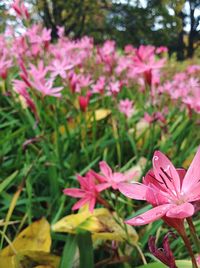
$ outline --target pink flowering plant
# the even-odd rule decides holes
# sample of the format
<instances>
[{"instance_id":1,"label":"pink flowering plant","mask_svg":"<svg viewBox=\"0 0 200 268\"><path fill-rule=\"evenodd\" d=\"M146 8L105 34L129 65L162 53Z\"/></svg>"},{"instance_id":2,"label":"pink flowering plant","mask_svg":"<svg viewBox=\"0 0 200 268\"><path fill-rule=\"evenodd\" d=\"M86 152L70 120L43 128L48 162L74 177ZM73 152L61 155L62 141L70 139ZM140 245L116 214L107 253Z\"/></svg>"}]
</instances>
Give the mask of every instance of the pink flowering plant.
<instances>
[{"instance_id":1,"label":"pink flowering plant","mask_svg":"<svg viewBox=\"0 0 200 268\"><path fill-rule=\"evenodd\" d=\"M15 0L8 7L7 13L15 16L16 28L9 25L5 32L0 34L0 158L1 169L0 194L2 227L0 249L0 267L6 266L1 263L7 251L4 247L9 246L9 258L15 258L25 264L29 259L31 265L44 265L44 260L37 262L38 253L26 256L19 249L15 247L14 237L27 225L36 220L45 217L52 226L52 251L61 258L55 258L61 264L50 263L46 265L56 268L67 261L73 268L80 262L81 267L89 267L83 262L87 258L93 261L93 267L106 267L111 264L120 267L162 267L159 261L172 268L183 268L185 262L191 267L197 268L199 263L200 249L198 233L200 201L200 149L196 149L200 143L199 127L200 123L200 68L199 61L195 59L183 65L168 58L168 49L164 46L141 45L136 47L131 44L119 49L115 41L109 39L98 45L91 36L85 36L75 40L65 34L65 29L61 26L56 26L58 39L52 41L52 32L37 21L35 24L31 14L31 8L27 1ZM45 252L47 259L54 259L50 252ZM59 235L55 232L68 233ZM44 234L43 230L37 234ZM90 257L87 251L89 247Z\"/></svg>"}]
</instances>

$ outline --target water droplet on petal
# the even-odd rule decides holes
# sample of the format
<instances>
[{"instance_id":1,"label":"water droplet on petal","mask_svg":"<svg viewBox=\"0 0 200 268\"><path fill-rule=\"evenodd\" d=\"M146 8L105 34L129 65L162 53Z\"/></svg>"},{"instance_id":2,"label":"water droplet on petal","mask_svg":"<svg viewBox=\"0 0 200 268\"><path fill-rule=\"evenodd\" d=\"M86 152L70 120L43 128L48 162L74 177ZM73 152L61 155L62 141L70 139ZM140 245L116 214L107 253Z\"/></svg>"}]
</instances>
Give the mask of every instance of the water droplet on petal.
<instances>
[{"instance_id":1,"label":"water droplet on petal","mask_svg":"<svg viewBox=\"0 0 200 268\"><path fill-rule=\"evenodd\" d=\"M143 217L139 216L135 218L135 223L137 224L141 224L145 222L143 221L145 221Z\"/></svg>"},{"instance_id":2,"label":"water droplet on petal","mask_svg":"<svg viewBox=\"0 0 200 268\"><path fill-rule=\"evenodd\" d=\"M161 212L157 212L156 215L157 216L159 216L163 214L163 211L159 211Z\"/></svg>"}]
</instances>

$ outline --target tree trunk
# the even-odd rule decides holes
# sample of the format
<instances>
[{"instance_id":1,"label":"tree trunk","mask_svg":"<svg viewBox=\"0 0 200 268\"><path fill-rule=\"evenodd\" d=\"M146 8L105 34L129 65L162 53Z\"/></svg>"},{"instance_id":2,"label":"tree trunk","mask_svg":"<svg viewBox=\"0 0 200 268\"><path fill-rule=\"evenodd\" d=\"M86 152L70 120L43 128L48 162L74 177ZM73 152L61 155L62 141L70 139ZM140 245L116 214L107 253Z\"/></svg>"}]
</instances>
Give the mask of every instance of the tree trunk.
<instances>
[{"instance_id":1,"label":"tree trunk","mask_svg":"<svg viewBox=\"0 0 200 268\"><path fill-rule=\"evenodd\" d=\"M181 20L181 29L178 35L177 53L177 59L181 61L184 60L185 57L184 52L185 47L184 40L184 20L185 14L184 16L183 12L180 12L178 15Z\"/></svg>"},{"instance_id":2,"label":"tree trunk","mask_svg":"<svg viewBox=\"0 0 200 268\"><path fill-rule=\"evenodd\" d=\"M195 20L194 13L195 9L192 5L192 1L191 0L189 1L190 11L190 26L189 39L187 51L187 56L190 58L192 58L194 53L194 47L195 31Z\"/></svg>"}]
</instances>

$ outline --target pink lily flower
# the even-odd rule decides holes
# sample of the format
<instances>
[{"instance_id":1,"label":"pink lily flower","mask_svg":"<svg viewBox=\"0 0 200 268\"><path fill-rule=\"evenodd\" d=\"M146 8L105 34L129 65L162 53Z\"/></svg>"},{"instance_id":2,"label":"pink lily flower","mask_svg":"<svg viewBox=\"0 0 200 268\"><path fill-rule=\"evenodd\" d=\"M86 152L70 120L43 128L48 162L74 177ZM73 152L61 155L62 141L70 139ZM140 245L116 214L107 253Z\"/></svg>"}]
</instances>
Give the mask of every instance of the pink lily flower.
<instances>
[{"instance_id":1,"label":"pink lily flower","mask_svg":"<svg viewBox=\"0 0 200 268\"><path fill-rule=\"evenodd\" d=\"M40 92L42 93L43 97L48 96L59 97L63 96L61 94L61 92L63 89L63 87L53 87L53 81L52 79L46 80L36 80L36 79L32 82L31 83L33 88L34 88Z\"/></svg>"},{"instance_id":2,"label":"pink lily flower","mask_svg":"<svg viewBox=\"0 0 200 268\"><path fill-rule=\"evenodd\" d=\"M14 0L12 5L11 6L15 11L17 15L21 18L25 19L29 19L30 17L30 15L28 11L23 2L24 1L18 0Z\"/></svg>"},{"instance_id":3,"label":"pink lily flower","mask_svg":"<svg viewBox=\"0 0 200 268\"><path fill-rule=\"evenodd\" d=\"M89 94L85 95L87 96L78 96L79 105L81 110L81 111L86 112L87 108L89 104L90 98Z\"/></svg>"},{"instance_id":4,"label":"pink lily flower","mask_svg":"<svg viewBox=\"0 0 200 268\"><path fill-rule=\"evenodd\" d=\"M161 46L157 48L155 52L157 53L155 54L159 54L168 52L168 48L164 46Z\"/></svg>"},{"instance_id":5,"label":"pink lily flower","mask_svg":"<svg viewBox=\"0 0 200 268\"><path fill-rule=\"evenodd\" d=\"M138 226L150 223L163 217L171 226L173 221L182 220L193 215L195 212L195 202L200 200L200 169L199 165L200 159L200 146L187 172L182 169L176 169L167 157L159 151L155 151L153 158L153 170L150 170L145 177L142 184L131 184L125 183L120 185L119 190L128 197L139 200L144 200L153 205L153 208L141 215L126 221L127 224Z\"/></svg>"},{"instance_id":6,"label":"pink lily flower","mask_svg":"<svg viewBox=\"0 0 200 268\"><path fill-rule=\"evenodd\" d=\"M56 59L52 60L52 61L48 68L51 72L51 77L54 78L58 76L58 75L64 79L68 78L67 77L67 75L66 71L67 71L73 68L73 65L68 62L66 58L61 58L63 59Z\"/></svg>"},{"instance_id":7,"label":"pink lily flower","mask_svg":"<svg viewBox=\"0 0 200 268\"><path fill-rule=\"evenodd\" d=\"M98 93L103 94L105 86L106 80L104 76L100 76L96 83L96 85L95 83L92 87L92 93Z\"/></svg>"},{"instance_id":8,"label":"pink lily flower","mask_svg":"<svg viewBox=\"0 0 200 268\"><path fill-rule=\"evenodd\" d=\"M14 91L20 95L25 101L26 105L31 109L35 116L38 121L39 116L38 118L38 116L35 104L34 102L30 96L27 90L27 84L23 81L15 79L14 81L13 79L13 87Z\"/></svg>"},{"instance_id":9,"label":"pink lily flower","mask_svg":"<svg viewBox=\"0 0 200 268\"><path fill-rule=\"evenodd\" d=\"M89 205L89 209L92 213L93 212L97 198L98 200L100 190L98 189L96 184L95 182L95 178L92 173L90 170L84 177L77 175L77 178L80 184L81 189L77 188L67 188L63 190L63 193L72 197L79 198L81 199L77 202L75 204L72 208L72 210L76 210L87 204Z\"/></svg>"},{"instance_id":10,"label":"pink lily flower","mask_svg":"<svg viewBox=\"0 0 200 268\"><path fill-rule=\"evenodd\" d=\"M120 81L113 81L115 82L110 82L107 89L108 90L108 94L111 95L116 95L120 92L121 88L121 84Z\"/></svg>"},{"instance_id":11,"label":"pink lily flower","mask_svg":"<svg viewBox=\"0 0 200 268\"><path fill-rule=\"evenodd\" d=\"M1 56L0 63L0 77L2 77L2 79L6 79L7 75L8 68L9 69L12 65L12 61L7 59L6 60L6 55L5 53Z\"/></svg>"},{"instance_id":12,"label":"pink lily flower","mask_svg":"<svg viewBox=\"0 0 200 268\"><path fill-rule=\"evenodd\" d=\"M175 261L175 258L171 249L170 248L169 239L169 235L173 235L175 238L175 234L171 232L170 232L166 234L163 240L163 248L157 248L156 243L156 237L150 236L148 243L150 252L158 259L163 263L169 267L170 268L177 268Z\"/></svg>"},{"instance_id":13,"label":"pink lily flower","mask_svg":"<svg viewBox=\"0 0 200 268\"><path fill-rule=\"evenodd\" d=\"M99 164L101 174L99 174L93 171L93 170L91 171L94 176L98 179L100 183L97 187L100 191L104 190L110 187L111 187L115 190L117 190L122 182L126 182L131 180L137 175L137 171L131 171L124 174L119 172L113 172L109 166L105 161L101 161Z\"/></svg>"},{"instance_id":14,"label":"pink lily flower","mask_svg":"<svg viewBox=\"0 0 200 268\"><path fill-rule=\"evenodd\" d=\"M120 100L119 107L119 111L124 114L127 118L130 118L133 114L134 111L133 106L133 101L128 100L130 99L126 99L124 100Z\"/></svg>"},{"instance_id":15,"label":"pink lily flower","mask_svg":"<svg viewBox=\"0 0 200 268\"><path fill-rule=\"evenodd\" d=\"M30 66L30 70L28 71L33 78L34 79L42 80L45 79L46 74L47 76L48 70L49 68L45 66L43 61L41 59L38 64L38 66L36 66L32 64L28 65Z\"/></svg>"}]
</instances>

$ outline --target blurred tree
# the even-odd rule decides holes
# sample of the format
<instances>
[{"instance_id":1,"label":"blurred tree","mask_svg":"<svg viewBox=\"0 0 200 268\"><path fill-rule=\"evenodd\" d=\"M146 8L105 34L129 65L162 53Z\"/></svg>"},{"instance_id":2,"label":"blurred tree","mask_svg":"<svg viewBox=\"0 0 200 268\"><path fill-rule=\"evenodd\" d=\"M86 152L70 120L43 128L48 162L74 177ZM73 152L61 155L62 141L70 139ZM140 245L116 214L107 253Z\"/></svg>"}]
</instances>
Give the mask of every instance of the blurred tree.
<instances>
[{"instance_id":1,"label":"blurred tree","mask_svg":"<svg viewBox=\"0 0 200 268\"><path fill-rule=\"evenodd\" d=\"M174 46L174 42L172 40L171 43L177 52L177 57L182 60L186 57L192 57L194 53L194 45L196 41L200 38L199 33L198 27L200 23L200 15L195 16L195 12L198 10L200 13L200 0L175 0L177 1L171 0L148 0L148 8L156 10L156 16L162 16L163 21L167 21L167 24L163 24L162 30L167 33L166 27L169 22L169 17L167 13L171 10L173 14L172 19L173 23L175 27L170 27L171 33L170 35L172 36L172 32L176 34L175 40L176 46ZM184 39L184 35L188 35L188 44L185 44ZM186 25L189 30L189 33L186 33L184 29L185 29ZM187 55L184 53L187 48ZM163 13L163 9L165 12Z\"/></svg>"},{"instance_id":2,"label":"blurred tree","mask_svg":"<svg viewBox=\"0 0 200 268\"><path fill-rule=\"evenodd\" d=\"M52 37L57 39L57 25L65 27L65 34L75 38L78 38L84 35L89 35L93 37L98 44L106 39L112 39L116 40L117 44L122 47L129 43L137 46L141 44L152 44L158 46L164 45L168 47L171 52L176 52L178 60L182 60L186 57L192 57L195 49L195 43L200 37L199 29L200 17L196 15L196 10L200 9L200 0L150 0L146 1L146 5L141 5L141 1L121 0L25 0L33 4L43 21L45 26L52 29ZM185 32L186 25L190 32ZM186 43L186 36L188 40Z\"/></svg>"},{"instance_id":3,"label":"blurred tree","mask_svg":"<svg viewBox=\"0 0 200 268\"><path fill-rule=\"evenodd\" d=\"M107 29L111 38L116 40L119 45L123 47L125 45L129 43L136 45L152 43L152 32L151 28L153 24L153 20L150 13L147 9L137 6L133 6L128 3L126 4L118 3L113 4L107 19Z\"/></svg>"},{"instance_id":4,"label":"blurred tree","mask_svg":"<svg viewBox=\"0 0 200 268\"><path fill-rule=\"evenodd\" d=\"M6 8L4 3L0 2L0 32L3 32L5 30L6 22L6 17L7 17L5 12Z\"/></svg>"},{"instance_id":5,"label":"blurred tree","mask_svg":"<svg viewBox=\"0 0 200 268\"><path fill-rule=\"evenodd\" d=\"M195 17L195 12L197 9L200 13L200 0L188 0L189 8L189 14L190 28L188 44L187 56L190 57L192 57L194 53L194 45L195 41L200 40L200 31L198 28L198 27L200 24L200 15L199 15Z\"/></svg>"},{"instance_id":6,"label":"blurred tree","mask_svg":"<svg viewBox=\"0 0 200 268\"><path fill-rule=\"evenodd\" d=\"M71 35L76 38L86 35L94 36L96 40L99 40L102 33L104 29L104 24L106 20L107 13L111 4L111 0L78 0L74 1L70 0L34 0L38 11L40 15L44 22L45 26L52 29L52 34L53 38L57 38L57 34L56 25L64 26L66 35Z\"/></svg>"}]
</instances>

